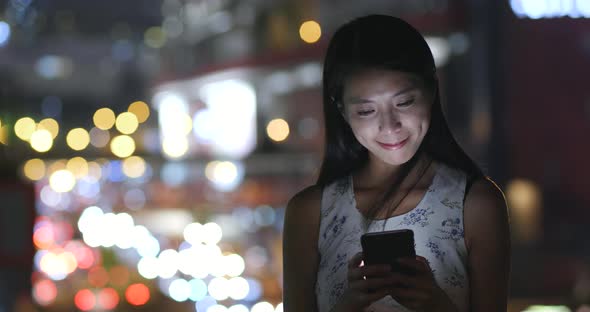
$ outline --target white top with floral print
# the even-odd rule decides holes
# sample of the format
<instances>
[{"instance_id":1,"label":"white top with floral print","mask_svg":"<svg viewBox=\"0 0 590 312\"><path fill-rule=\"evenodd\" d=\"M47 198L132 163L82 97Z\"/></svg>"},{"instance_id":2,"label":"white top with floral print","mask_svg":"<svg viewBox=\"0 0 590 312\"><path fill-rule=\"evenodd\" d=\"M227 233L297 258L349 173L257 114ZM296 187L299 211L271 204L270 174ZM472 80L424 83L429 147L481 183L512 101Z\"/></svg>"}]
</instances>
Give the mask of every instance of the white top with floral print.
<instances>
[{"instance_id":1,"label":"white top with floral print","mask_svg":"<svg viewBox=\"0 0 590 312\"><path fill-rule=\"evenodd\" d=\"M417 206L409 212L383 220L375 220L366 232L376 232L385 230L406 229L413 230L416 249L416 254L427 259L433 272L437 284L442 288L461 311L468 311L469 299L469 288L467 272L467 252L464 239L463 214L463 201L466 183L466 173L436 162L436 173L429 188ZM363 233L364 216L357 210L352 185L352 177L349 176L324 187L321 208L321 217L318 244L320 259L315 290L319 311L328 312L335 304L347 286L347 260L361 250L360 238ZM389 295L370 305L369 311L411 311L398 303Z\"/></svg>"}]
</instances>

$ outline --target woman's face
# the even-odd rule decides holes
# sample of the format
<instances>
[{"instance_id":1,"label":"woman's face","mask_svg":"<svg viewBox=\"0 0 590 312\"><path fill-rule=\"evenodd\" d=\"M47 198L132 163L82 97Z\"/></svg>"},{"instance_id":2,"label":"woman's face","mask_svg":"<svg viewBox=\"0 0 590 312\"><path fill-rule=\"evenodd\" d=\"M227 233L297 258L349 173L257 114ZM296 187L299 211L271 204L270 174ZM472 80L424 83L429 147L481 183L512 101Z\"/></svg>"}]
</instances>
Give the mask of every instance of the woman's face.
<instances>
[{"instance_id":1,"label":"woman's face","mask_svg":"<svg viewBox=\"0 0 590 312\"><path fill-rule=\"evenodd\" d=\"M425 136L429 127L432 102L433 98L431 92L426 90L420 80L409 74L397 71L373 69L367 69L352 76L345 82L342 100L343 106L343 113L351 128L357 140L368 149L371 161L380 161L392 165L401 165L410 160L416 152Z\"/></svg>"}]
</instances>

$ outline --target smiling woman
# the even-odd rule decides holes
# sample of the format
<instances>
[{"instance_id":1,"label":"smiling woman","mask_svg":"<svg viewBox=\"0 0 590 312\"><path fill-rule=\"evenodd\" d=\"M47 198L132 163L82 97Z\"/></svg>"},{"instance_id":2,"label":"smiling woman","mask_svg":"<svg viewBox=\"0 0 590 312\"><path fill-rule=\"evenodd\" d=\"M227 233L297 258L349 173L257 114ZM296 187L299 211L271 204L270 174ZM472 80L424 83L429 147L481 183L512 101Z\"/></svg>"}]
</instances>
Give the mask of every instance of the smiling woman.
<instances>
[{"instance_id":1,"label":"smiling woman","mask_svg":"<svg viewBox=\"0 0 590 312\"><path fill-rule=\"evenodd\" d=\"M482 172L456 142L449 129L441 108L436 70L432 54L422 35L405 21L390 16L372 15L354 20L338 29L331 40L325 57L323 77L323 97L326 140L324 156L317 183L296 194L287 205L283 237L284 285L284 310L289 311L506 311L510 244L507 211L502 192ZM395 258L405 270L393 272L390 266L364 265L360 239L364 233L397 230L410 229L414 234L416 258Z\"/></svg>"}]
</instances>

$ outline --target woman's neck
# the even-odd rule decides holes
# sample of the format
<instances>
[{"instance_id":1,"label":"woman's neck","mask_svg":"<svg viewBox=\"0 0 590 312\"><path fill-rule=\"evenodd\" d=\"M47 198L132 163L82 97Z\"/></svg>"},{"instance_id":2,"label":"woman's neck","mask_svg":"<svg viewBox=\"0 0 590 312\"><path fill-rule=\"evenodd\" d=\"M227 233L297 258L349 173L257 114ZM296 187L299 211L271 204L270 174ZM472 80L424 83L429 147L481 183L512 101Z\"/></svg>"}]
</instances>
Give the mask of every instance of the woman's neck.
<instances>
[{"instance_id":1,"label":"woman's neck","mask_svg":"<svg viewBox=\"0 0 590 312\"><path fill-rule=\"evenodd\" d=\"M355 181L358 181L357 187L364 189L377 189L384 188L392 182L397 180L402 171L403 165L391 165L377 159L372 159L370 156L367 164L360 169L355 175ZM430 157L425 154L421 154L417 160L416 165L408 174L408 178L413 178L414 175L420 175L421 169L430 161Z\"/></svg>"}]
</instances>

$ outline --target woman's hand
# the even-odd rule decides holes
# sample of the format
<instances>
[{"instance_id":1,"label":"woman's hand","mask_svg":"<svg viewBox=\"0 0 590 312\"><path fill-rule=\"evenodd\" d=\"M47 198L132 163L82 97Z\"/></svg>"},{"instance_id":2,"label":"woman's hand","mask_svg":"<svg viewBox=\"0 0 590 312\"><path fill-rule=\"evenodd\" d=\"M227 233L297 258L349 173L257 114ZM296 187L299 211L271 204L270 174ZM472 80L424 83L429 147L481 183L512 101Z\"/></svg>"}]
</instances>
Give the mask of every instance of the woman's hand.
<instances>
[{"instance_id":1,"label":"woman's hand","mask_svg":"<svg viewBox=\"0 0 590 312\"><path fill-rule=\"evenodd\" d=\"M427 260L419 255L414 258L401 258L397 260L401 266L415 272L411 275L398 273L391 273L396 282L394 287L390 289L389 294L398 302L408 308L417 311L457 311L457 309L442 289L437 285Z\"/></svg>"},{"instance_id":2,"label":"woman's hand","mask_svg":"<svg viewBox=\"0 0 590 312\"><path fill-rule=\"evenodd\" d=\"M362 251L352 257L348 262L348 272L347 276L348 282L348 287L342 295L340 300L332 310L334 312L356 312L361 311L372 303L382 298L388 294L388 290L393 286L393 280L391 274L391 269L389 265L368 265L360 266L363 259Z\"/></svg>"}]
</instances>

